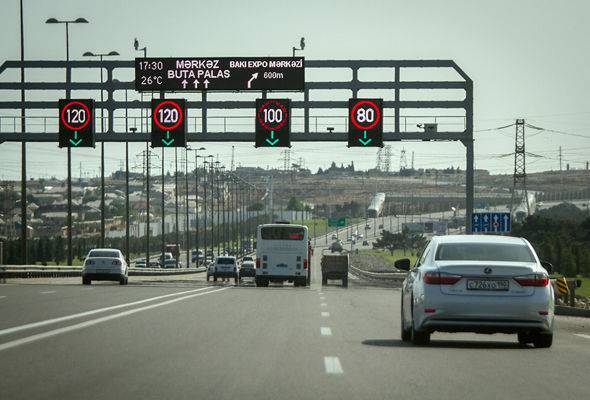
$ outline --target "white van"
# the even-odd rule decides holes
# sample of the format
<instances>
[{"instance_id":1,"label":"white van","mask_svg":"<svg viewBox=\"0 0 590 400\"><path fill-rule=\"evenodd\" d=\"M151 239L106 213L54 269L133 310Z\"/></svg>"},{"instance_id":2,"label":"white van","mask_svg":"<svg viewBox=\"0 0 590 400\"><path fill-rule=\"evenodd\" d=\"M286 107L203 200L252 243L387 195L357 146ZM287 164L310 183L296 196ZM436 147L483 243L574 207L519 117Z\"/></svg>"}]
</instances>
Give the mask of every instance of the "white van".
<instances>
[{"instance_id":1,"label":"white van","mask_svg":"<svg viewBox=\"0 0 590 400\"><path fill-rule=\"evenodd\" d=\"M269 282L282 283L286 281L293 282L295 286L307 286L307 281L309 264L308 233L308 228L302 225L288 224L264 224L257 227L256 258L256 286L268 286Z\"/></svg>"}]
</instances>

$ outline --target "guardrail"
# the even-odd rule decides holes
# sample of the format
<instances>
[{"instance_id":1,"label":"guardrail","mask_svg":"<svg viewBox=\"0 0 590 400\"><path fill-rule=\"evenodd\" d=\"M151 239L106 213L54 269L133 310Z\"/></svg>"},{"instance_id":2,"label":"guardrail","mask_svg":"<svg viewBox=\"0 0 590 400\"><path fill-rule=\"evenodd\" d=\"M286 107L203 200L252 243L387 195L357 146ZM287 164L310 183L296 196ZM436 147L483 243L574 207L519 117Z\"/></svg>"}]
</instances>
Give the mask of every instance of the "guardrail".
<instances>
[{"instance_id":1,"label":"guardrail","mask_svg":"<svg viewBox=\"0 0 590 400\"><path fill-rule=\"evenodd\" d=\"M401 283L405 278L408 274L405 272L372 272L363 270L354 266L350 265L349 269L353 273L359 276L371 279L388 280L396 281Z\"/></svg>"},{"instance_id":2,"label":"guardrail","mask_svg":"<svg viewBox=\"0 0 590 400\"><path fill-rule=\"evenodd\" d=\"M13 266L0 266L0 279L19 278L49 278L72 277L78 277L82 275L82 267L62 266L26 266L17 265ZM179 275L186 274L190 274L207 271L205 267L197 268L129 268L128 273L129 276Z\"/></svg>"}]
</instances>

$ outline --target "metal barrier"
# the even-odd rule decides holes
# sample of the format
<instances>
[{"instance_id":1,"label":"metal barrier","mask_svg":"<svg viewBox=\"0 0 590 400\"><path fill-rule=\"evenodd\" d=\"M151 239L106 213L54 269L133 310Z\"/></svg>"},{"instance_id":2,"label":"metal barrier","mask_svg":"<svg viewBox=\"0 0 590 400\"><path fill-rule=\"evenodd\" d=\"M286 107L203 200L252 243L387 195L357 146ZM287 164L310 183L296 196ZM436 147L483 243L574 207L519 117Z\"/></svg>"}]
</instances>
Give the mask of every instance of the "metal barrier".
<instances>
[{"instance_id":1,"label":"metal barrier","mask_svg":"<svg viewBox=\"0 0 590 400\"><path fill-rule=\"evenodd\" d=\"M53 278L76 277L81 277L82 273L82 267L76 267L66 266L62 267L56 266L24 266L16 265L14 266L4 266L0 267L0 279L31 278ZM198 273L206 271L206 268L202 267L200 268L171 268L167 269L153 268L129 268L128 273L129 276L152 276L159 275L163 276L170 275L178 275Z\"/></svg>"}]
</instances>

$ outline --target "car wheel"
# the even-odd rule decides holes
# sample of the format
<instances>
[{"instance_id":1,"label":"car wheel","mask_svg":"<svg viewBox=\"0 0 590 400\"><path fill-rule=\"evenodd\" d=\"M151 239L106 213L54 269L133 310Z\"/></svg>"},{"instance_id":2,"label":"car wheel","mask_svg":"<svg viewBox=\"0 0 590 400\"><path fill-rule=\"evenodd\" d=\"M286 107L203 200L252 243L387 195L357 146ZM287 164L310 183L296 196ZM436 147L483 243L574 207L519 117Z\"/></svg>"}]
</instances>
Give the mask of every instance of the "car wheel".
<instances>
[{"instance_id":1,"label":"car wheel","mask_svg":"<svg viewBox=\"0 0 590 400\"><path fill-rule=\"evenodd\" d=\"M405 320L403 312L403 302L402 300L401 311L401 337L402 341L407 342L411 340L412 334L411 329L408 329L405 325Z\"/></svg>"},{"instance_id":2,"label":"car wheel","mask_svg":"<svg viewBox=\"0 0 590 400\"><path fill-rule=\"evenodd\" d=\"M84 278L82 280L82 284L85 285L90 285L91 283L92 282L88 279Z\"/></svg>"},{"instance_id":3,"label":"car wheel","mask_svg":"<svg viewBox=\"0 0 590 400\"><path fill-rule=\"evenodd\" d=\"M120 285L125 285L125 277L121 277L119 280Z\"/></svg>"},{"instance_id":4,"label":"car wheel","mask_svg":"<svg viewBox=\"0 0 590 400\"><path fill-rule=\"evenodd\" d=\"M342 280L342 286L346 288L348 287L348 277L344 277Z\"/></svg>"},{"instance_id":5,"label":"car wheel","mask_svg":"<svg viewBox=\"0 0 590 400\"><path fill-rule=\"evenodd\" d=\"M544 333L538 333L533 336L533 343L536 348L548 348L552 346L553 336L552 332L548 334Z\"/></svg>"},{"instance_id":6,"label":"car wheel","mask_svg":"<svg viewBox=\"0 0 590 400\"><path fill-rule=\"evenodd\" d=\"M322 277L322 283L323 287L325 285L327 285L328 281L327 277L323 276Z\"/></svg>"},{"instance_id":7,"label":"car wheel","mask_svg":"<svg viewBox=\"0 0 590 400\"><path fill-rule=\"evenodd\" d=\"M213 277L213 281L216 282L217 282L217 277L215 274Z\"/></svg>"},{"instance_id":8,"label":"car wheel","mask_svg":"<svg viewBox=\"0 0 590 400\"><path fill-rule=\"evenodd\" d=\"M411 337L412 343L416 345L427 345L430 341L430 333L426 331L420 330L415 329L413 311L413 299L412 302L412 316Z\"/></svg>"},{"instance_id":9,"label":"car wheel","mask_svg":"<svg viewBox=\"0 0 590 400\"><path fill-rule=\"evenodd\" d=\"M210 276L208 273L206 276L206 280L209 281L210 280Z\"/></svg>"},{"instance_id":10,"label":"car wheel","mask_svg":"<svg viewBox=\"0 0 590 400\"><path fill-rule=\"evenodd\" d=\"M239 281L237 274L234 278L234 284L235 284L237 285Z\"/></svg>"}]
</instances>

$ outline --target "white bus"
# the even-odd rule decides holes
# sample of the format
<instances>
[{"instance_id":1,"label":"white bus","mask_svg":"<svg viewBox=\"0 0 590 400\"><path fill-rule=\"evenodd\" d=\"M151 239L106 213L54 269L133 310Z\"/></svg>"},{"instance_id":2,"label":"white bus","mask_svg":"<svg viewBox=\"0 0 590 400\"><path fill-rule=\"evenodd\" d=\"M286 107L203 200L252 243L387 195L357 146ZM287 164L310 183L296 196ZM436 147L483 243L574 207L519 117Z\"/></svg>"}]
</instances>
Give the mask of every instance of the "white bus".
<instances>
[{"instance_id":1,"label":"white bus","mask_svg":"<svg viewBox=\"0 0 590 400\"><path fill-rule=\"evenodd\" d=\"M276 224L265 224L257 226L256 261L256 286L268 286L270 282L293 282L295 286L306 286L308 282L308 276L310 257L308 245L308 228L302 225L274 223Z\"/></svg>"}]
</instances>

